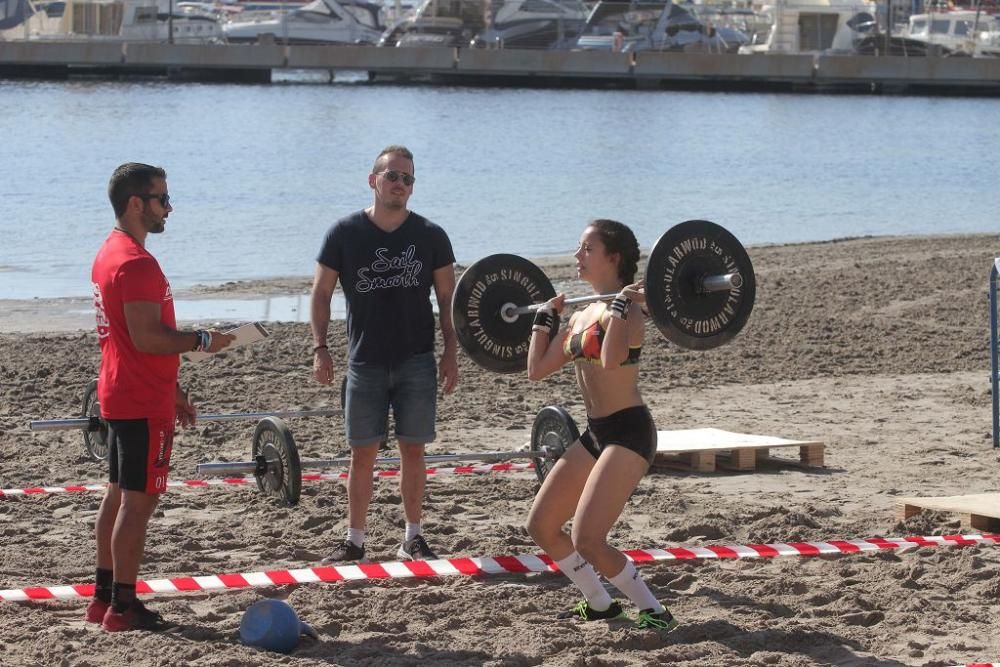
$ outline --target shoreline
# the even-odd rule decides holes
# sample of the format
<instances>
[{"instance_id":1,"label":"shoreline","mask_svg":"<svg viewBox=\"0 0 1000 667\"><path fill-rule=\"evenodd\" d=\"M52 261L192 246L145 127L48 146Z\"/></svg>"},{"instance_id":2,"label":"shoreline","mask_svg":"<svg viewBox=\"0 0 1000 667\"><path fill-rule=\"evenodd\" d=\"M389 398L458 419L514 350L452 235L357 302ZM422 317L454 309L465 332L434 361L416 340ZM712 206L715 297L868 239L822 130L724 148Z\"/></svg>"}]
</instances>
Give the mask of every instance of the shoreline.
<instances>
[{"instance_id":1,"label":"shoreline","mask_svg":"<svg viewBox=\"0 0 1000 667\"><path fill-rule=\"evenodd\" d=\"M178 311L178 323L187 325L247 321L246 313L254 309L250 304L259 304L263 312L270 312L270 301L281 299L297 299L309 294L312 286L312 276L290 276L230 281L218 284L199 284L175 292L175 301L180 304L192 304L197 316L185 316ZM68 296L61 297L22 299L0 299L0 334L59 333L74 333L93 330L93 315L90 296ZM767 254L784 249L808 249L855 243L866 244L898 243L960 242L964 240L982 240L985 244L997 237L994 233L886 236L869 235L803 242L747 245L752 260L755 254ZM572 255L558 254L528 258L548 274L557 288L572 293L576 277L572 269ZM285 310L286 316L261 319L262 322L308 322L308 304L303 315L301 307ZM216 315L203 314L202 310L214 303L230 302L229 313L223 312ZM456 263L456 269L459 276L470 264ZM649 249L642 249L640 263L648 257ZM338 285L335 298L342 294ZM344 319L335 313L331 319ZM299 315L287 315L291 311Z\"/></svg>"}]
</instances>

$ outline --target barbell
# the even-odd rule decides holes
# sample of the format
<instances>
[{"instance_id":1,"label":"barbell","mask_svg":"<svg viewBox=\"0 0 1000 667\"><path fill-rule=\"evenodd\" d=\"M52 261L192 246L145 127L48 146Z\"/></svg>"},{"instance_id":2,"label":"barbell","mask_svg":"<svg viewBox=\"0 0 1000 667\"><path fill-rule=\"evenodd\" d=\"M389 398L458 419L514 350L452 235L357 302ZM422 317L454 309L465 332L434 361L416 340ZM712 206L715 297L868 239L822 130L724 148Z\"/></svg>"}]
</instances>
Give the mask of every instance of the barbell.
<instances>
[{"instance_id":1,"label":"barbell","mask_svg":"<svg viewBox=\"0 0 1000 667\"><path fill-rule=\"evenodd\" d=\"M91 458L97 461L106 461L109 455L108 426L105 420L101 417L100 406L97 394L97 379L89 382L84 392L82 406L82 416L78 418L47 420L34 420L29 423L29 429L33 431L82 429L84 449ZM321 409L317 410L285 410L258 412L249 412L207 415L198 415L195 422L217 422L258 419L269 417L309 417L342 416L346 399L346 375L341 382L340 410Z\"/></svg>"},{"instance_id":2,"label":"barbell","mask_svg":"<svg viewBox=\"0 0 1000 667\"><path fill-rule=\"evenodd\" d=\"M294 506L300 497L303 468L330 468L350 465L351 457L324 459L302 460L291 432L279 417L268 416L259 422L255 430L251 451L254 460L239 462L213 462L197 464L196 469L199 474L213 476L229 476L239 474L253 474L260 492ZM571 416L560 406L548 406L538 412L533 423L529 449L522 451L504 451L446 454L424 456L425 462L432 463L479 460L489 462L496 462L517 459L532 459L538 480L542 481L566 450L579 436L579 432ZM401 459L397 457L375 458L375 464L399 464Z\"/></svg>"},{"instance_id":3,"label":"barbell","mask_svg":"<svg viewBox=\"0 0 1000 667\"><path fill-rule=\"evenodd\" d=\"M686 349L707 350L726 344L742 330L752 311L756 289L752 262L737 238L717 224L703 220L688 220L668 229L655 243L646 262L645 275L646 308L660 332L671 342ZM453 320L459 342L472 360L489 370L505 373L519 372L526 368L533 319L522 316L535 311L556 294L552 284L542 270L530 261L513 254L495 254L481 259L468 267L457 283L452 303ZM613 299L616 294L600 294L566 299L568 305Z\"/></svg>"}]
</instances>

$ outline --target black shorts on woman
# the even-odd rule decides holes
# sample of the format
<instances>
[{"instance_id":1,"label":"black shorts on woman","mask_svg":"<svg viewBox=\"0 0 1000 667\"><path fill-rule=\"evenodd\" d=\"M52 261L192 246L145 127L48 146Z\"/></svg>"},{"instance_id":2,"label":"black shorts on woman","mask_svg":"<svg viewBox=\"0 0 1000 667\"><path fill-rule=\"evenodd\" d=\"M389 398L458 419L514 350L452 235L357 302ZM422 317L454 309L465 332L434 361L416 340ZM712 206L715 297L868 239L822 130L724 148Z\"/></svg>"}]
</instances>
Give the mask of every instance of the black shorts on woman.
<instances>
[{"instance_id":1,"label":"black shorts on woman","mask_svg":"<svg viewBox=\"0 0 1000 667\"><path fill-rule=\"evenodd\" d=\"M596 418L588 416L588 427L579 439L584 448L596 459L609 445L618 445L636 453L651 464L656 454L657 444L657 430L649 409L644 404L626 408L606 416Z\"/></svg>"}]
</instances>

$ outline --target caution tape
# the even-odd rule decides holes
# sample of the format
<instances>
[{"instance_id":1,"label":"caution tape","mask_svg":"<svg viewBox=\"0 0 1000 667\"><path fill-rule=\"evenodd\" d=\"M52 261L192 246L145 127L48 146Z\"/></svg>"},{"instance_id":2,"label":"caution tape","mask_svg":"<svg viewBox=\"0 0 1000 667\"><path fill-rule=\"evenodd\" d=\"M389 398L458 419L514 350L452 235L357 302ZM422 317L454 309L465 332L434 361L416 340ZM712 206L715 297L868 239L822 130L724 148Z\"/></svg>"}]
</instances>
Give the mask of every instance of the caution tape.
<instances>
[{"instance_id":1,"label":"caution tape","mask_svg":"<svg viewBox=\"0 0 1000 667\"><path fill-rule=\"evenodd\" d=\"M558 567L546 554L375 563L186 577L138 581L136 591L140 594L158 594L329 582L423 577L480 576L558 571ZM929 547L962 547L978 545L994 546L1000 543L1000 534L960 535L827 541L693 547L656 548L624 551L625 555L637 564L657 562L817 556L826 555L847 555ZM94 584L78 584L0 590L0 601L15 601L82 598L93 596Z\"/></svg>"},{"instance_id":2,"label":"caution tape","mask_svg":"<svg viewBox=\"0 0 1000 667\"><path fill-rule=\"evenodd\" d=\"M462 474L481 474L528 471L533 469L533 463L509 463L487 464L446 467L426 468L427 475ZM61 486L45 486L5 489L0 489L0 498L20 496L58 493L103 491L106 487L106 483L84 484ZM251 476L230 478L217 478L201 480L167 481L167 488L188 488L224 485L256 485L256 479ZM302 475L302 481L327 481L348 479L348 472L340 473L308 473ZM373 474L374 478L398 477L401 473L397 468L387 470L376 470Z\"/></svg>"}]
</instances>

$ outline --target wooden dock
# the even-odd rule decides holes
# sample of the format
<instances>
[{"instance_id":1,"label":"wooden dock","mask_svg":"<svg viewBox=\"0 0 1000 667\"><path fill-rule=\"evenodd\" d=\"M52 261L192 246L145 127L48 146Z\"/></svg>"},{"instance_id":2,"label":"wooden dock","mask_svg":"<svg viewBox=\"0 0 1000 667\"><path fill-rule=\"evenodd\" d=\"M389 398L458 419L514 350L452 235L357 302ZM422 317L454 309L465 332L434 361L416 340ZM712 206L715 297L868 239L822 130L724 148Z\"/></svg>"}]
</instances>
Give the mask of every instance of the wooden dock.
<instances>
[{"instance_id":1,"label":"wooden dock","mask_svg":"<svg viewBox=\"0 0 1000 667\"><path fill-rule=\"evenodd\" d=\"M918 498L902 498L897 501L896 516L897 520L904 520L925 511L932 511L959 514L962 528L993 532L1000 532L1000 493L988 493L971 495Z\"/></svg>"},{"instance_id":2,"label":"wooden dock","mask_svg":"<svg viewBox=\"0 0 1000 667\"><path fill-rule=\"evenodd\" d=\"M847 91L851 92L946 93L1000 94L1000 59L875 56L835 56L804 54L706 54L643 52L490 50L445 48L380 48L368 46L319 46L129 43L105 41L45 41L0 41L0 77L157 76L185 79L267 82L275 70L361 71L372 80L445 82L449 84L650 88L654 89L789 90L804 92Z\"/></svg>"},{"instance_id":3,"label":"wooden dock","mask_svg":"<svg viewBox=\"0 0 1000 667\"><path fill-rule=\"evenodd\" d=\"M655 465L678 467L695 472L712 472L720 468L741 471L751 471L764 464L778 464L809 467L823 467L825 445L817 441L793 440L770 436L736 433L714 428L702 428L686 430L659 431ZM789 449L797 450L798 459L772 456L771 450Z\"/></svg>"}]
</instances>

